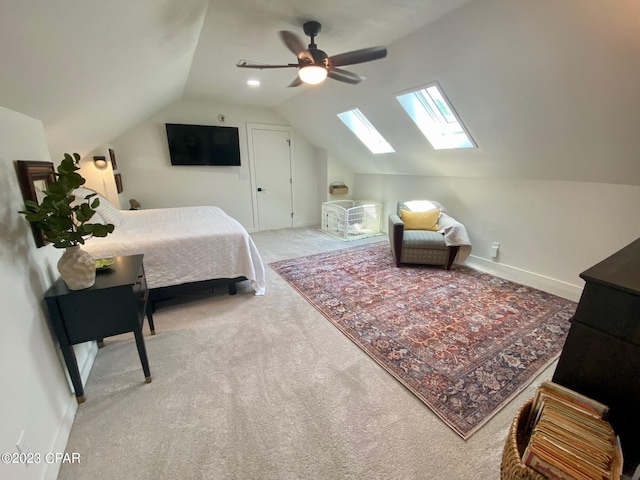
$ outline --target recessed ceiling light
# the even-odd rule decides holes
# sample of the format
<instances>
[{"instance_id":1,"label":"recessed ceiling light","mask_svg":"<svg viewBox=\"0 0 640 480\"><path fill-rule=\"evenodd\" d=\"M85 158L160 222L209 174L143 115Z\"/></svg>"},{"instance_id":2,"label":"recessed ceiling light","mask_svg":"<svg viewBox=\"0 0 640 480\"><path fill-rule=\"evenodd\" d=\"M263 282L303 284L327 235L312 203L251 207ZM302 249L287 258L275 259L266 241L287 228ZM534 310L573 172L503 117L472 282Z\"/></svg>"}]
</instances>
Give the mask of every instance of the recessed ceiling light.
<instances>
[{"instance_id":1,"label":"recessed ceiling light","mask_svg":"<svg viewBox=\"0 0 640 480\"><path fill-rule=\"evenodd\" d=\"M257 87L260 86L260 81L255 79L251 79L246 82L249 86L253 87Z\"/></svg>"}]
</instances>

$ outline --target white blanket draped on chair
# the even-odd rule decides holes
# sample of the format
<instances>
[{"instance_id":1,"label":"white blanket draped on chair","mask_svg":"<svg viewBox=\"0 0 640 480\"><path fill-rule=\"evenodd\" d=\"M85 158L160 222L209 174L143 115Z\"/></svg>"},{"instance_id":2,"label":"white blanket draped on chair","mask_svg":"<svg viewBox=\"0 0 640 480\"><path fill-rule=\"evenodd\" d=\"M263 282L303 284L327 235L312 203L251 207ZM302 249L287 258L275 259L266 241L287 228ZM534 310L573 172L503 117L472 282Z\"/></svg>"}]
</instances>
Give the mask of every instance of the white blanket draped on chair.
<instances>
[{"instance_id":1,"label":"white blanket draped on chair","mask_svg":"<svg viewBox=\"0 0 640 480\"><path fill-rule=\"evenodd\" d=\"M445 213L441 213L438 222L441 227L440 232L444 234L444 239L447 246L460 246L460 248L456 258L456 263L462 263L467 259L471 252L471 243L465 227L462 224Z\"/></svg>"}]
</instances>

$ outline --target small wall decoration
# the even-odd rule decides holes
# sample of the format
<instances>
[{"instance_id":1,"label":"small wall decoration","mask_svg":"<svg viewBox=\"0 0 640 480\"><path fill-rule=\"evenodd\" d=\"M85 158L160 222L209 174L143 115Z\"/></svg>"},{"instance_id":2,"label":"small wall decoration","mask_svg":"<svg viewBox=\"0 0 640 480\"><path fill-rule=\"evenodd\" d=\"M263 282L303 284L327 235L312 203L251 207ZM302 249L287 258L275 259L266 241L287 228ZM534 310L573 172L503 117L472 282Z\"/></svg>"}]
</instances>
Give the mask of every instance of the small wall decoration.
<instances>
[{"instance_id":1,"label":"small wall decoration","mask_svg":"<svg viewBox=\"0 0 640 480\"><path fill-rule=\"evenodd\" d=\"M112 167L114 171L117 170L117 164L114 150L113 149L109 149L109 153L112 165Z\"/></svg>"},{"instance_id":2,"label":"small wall decoration","mask_svg":"<svg viewBox=\"0 0 640 480\"><path fill-rule=\"evenodd\" d=\"M48 188L49 184L55 181L54 166L53 162L35 161L23 161L19 160L15 162L19 183L24 200L30 200L40 204L46 195L45 192ZM41 247L47 244L43 234L32 222L31 226L35 242L37 247Z\"/></svg>"},{"instance_id":3,"label":"small wall decoration","mask_svg":"<svg viewBox=\"0 0 640 480\"><path fill-rule=\"evenodd\" d=\"M119 173L115 173L117 174L114 174L115 181L118 193L122 193L123 191L123 187L122 183L121 174Z\"/></svg>"},{"instance_id":4,"label":"small wall decoration","mask_svg":"<svg viewBox=\"0 0 640 480\"><path fill-rule=\"evenodd\" d=\"M335 182L331 184L329 189L329 193L333 195L343 195L348 194L348 188L344 183L340 182Z\"/></svg>"}]
</instances>

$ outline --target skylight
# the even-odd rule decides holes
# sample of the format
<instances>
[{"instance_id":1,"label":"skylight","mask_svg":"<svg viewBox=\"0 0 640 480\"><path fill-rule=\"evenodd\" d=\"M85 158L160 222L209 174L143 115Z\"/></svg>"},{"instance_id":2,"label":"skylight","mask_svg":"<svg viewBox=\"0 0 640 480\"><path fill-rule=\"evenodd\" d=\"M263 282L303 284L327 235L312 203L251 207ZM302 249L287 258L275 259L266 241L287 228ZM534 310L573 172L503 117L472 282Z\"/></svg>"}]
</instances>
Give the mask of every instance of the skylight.
<instances>
[{"instance_id":1,"label":"skylight","mask_svg":"<svg viewBox=\"0 0 640 480\"><path fill-rule=\"evenodd\" d=\"M398 101L435 149L475 148L476 146L445 97L437 83L434 83L422 89L396 96Z\"/></svg>"},{"instance_id":2,"label":"skylight","mask_svg":"<svg viewBox=\"0 0 640 480\"><path fill-rule=\"evenodd\" d=\"M372 125L360 110L356 108L342 113L337 114L341 121L368 147L373 154L396 152L393 148Z\"/></svg>"}]
</instances>

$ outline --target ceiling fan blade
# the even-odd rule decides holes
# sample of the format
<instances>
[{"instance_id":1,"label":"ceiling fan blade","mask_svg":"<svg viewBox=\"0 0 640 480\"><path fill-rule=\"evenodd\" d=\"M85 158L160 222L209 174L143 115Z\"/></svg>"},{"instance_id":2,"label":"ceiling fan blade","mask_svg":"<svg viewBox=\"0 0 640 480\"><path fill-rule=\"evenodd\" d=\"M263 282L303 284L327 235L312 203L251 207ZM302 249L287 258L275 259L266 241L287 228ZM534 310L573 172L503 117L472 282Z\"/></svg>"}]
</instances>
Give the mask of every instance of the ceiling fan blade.
<instances>
[{"instance_id":1,"label":"ceiling fan blade","mask_svg":"<svg viewBox=\"0 0 640 480\"><path fill-rule=\"evenodd\" d=\"M281 39L285 44L290 51L296 55L299 60L306 61L314 63L314 59L310 52L306 49L302 41L293 33L289 31L280 31L279 34Z\"/></svg>"},{"instance_id":2,"label":"ceiling fan blade","mask_svg":"<svg viewBox=\"0 0 640 480\"><path fill-rule=\"evenodd\" d=\"M387 53L387 48L384 46L376 46L335 55L328 58L327 61L330 67L334 67L349 65L371 61L386 57Z\"/></svg>"},{"instance_id":3,"label":"ceiling fan blade","mask_svg":"<svg viewBox=\"0 0 640 480\"><path fill-rule=\"evenodd\" d=\"M240 60L236 65L237 67L244 68L264 69L285 68L298 67L298 64L274 65L264 64L246 61L247 60Z\"/></svg>"},{"instance_id":4,"label":"ceiling fan blade","mask_svg":"<svg viewBox=\"0 0 640 480\"><path fill-rule=\"evenodd\" d=\"M327 77L340 81L351 84L357 84L366 79L364 77L359 75L345 70L336 68L328 69Z\"/></svg>"},{"instance_id":5,"label":"ceiling fan blade","mask_svg":"<svg viewBox=\"0 0 640 480\"><path fill-rule=\"evenodd\" d=\"M301 79L298 77L297 77L287 86L290 87L295 87L299 86L303 83Z\"/></svg>"}]
</instances>

